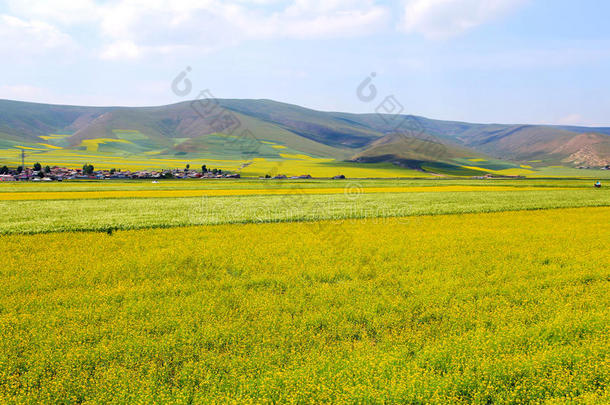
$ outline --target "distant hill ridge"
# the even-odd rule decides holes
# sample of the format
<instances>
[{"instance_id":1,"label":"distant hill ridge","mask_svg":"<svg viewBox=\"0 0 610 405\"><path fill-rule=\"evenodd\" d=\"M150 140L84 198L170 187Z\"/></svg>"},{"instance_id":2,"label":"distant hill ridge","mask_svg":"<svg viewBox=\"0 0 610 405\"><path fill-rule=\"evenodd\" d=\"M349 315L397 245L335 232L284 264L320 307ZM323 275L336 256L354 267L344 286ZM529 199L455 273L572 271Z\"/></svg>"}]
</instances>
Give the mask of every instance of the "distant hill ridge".
<instances>
[{"instance_id":1,"label":"distant hill ridge","mask_svg":"<svg viewBox=\"0 0 610 405\"><path fill-rule=\"evenodd\" d=\"M154 153L165 155L200 153L215 154L229 158L238 154L254 157L270 155L272 148L285 148L289 152L342 160L402 162L406 164L421 162L447 162L457 159L490 157L517 162L542 162L546 164L601 166L610 165L610 128L595 128L568 126L481 124L436 120L409 115L397 116L318 111L294 105L268 100L216 99L194 103L188 102L156 107L92 107L53 105L6 100L0 100L0 149L12 147L15 143L38 142L46 138L53 140L52 134L60 134L62 147L80 149L102 145L110 152L116 147L134 154ZM271 146L263 148L247 147L230 139L239 139L247 129L249 145L259 143ZM400 128L396 129L396 122L404 122Z\"/></svg>"}]
</instances>

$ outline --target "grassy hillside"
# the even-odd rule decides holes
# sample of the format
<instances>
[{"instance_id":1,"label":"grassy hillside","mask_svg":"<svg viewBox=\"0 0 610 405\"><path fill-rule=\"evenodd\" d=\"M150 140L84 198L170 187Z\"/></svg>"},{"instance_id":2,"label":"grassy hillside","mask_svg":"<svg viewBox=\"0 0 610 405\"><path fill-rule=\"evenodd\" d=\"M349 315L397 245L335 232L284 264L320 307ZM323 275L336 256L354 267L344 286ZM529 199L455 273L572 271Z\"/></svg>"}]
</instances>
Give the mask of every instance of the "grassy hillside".
<instances>
[{"instance_id":1,"label":"grassy hillside","mask_svg":"<svg viewBox=\"0 0 610 405\"><path fill-rule=\"evenodd\" d=\"M607 128L561 127L534 125L476 125L426 120L422 120L422 124L429 132L452 136L454 140L464 147L498 158L511 161L535 163L534 166L567 165L603 166L610 163L610 136ZM567 143L571 144L570 148L563 147Z\"/></svg>"},{"instance_id":2,"label":"grassy hillside","mask_svg":"<svg viewBox=\"0 0 610 405\"><path fill-rule=\"evenodd\" d=\"M302 168L321 173L323 167L346 165L344 161L353 161L357 167L366 168L369 163L395 164L396 168L424 170L436 173L470 175L492 172L497 174L529 174L545 167L603 166L610 163L610 130L585 128L520 125L477 124L432 120L420 117L323 112L269 100L227 100L185 102L167 106L134 108L61 106L0 100L0 164L18 165L20 150L28 151L28 165L38 160L50 164L80 166L84 163L97 163L99 167L148 168L174 167L184 164L212 163L221 168L232 169L250 167L249 173L256 175L268 174L283 167ZM290 170L289 176L308 173ZM341 174L331 170L328 175ZM511 170L503 173L497 170Z\"/></svg>"}]
</instances>

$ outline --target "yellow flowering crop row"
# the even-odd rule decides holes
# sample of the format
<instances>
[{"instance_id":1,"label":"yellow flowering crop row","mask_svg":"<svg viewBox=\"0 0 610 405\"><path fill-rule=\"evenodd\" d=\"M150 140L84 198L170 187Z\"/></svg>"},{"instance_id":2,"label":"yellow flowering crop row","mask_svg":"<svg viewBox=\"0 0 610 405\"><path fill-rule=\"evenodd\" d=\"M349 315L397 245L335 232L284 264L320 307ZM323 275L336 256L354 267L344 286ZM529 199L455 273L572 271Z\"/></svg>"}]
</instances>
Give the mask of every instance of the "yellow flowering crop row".
<instances>
[{"instance_id":1,"label":"yellow flowering crop row","mask_svg":"<svg viewBox=\"0 0 610 405\"><path fill-rule=\"evenodd\" d=\"M136 190L104 191L26 192L10 192L0 193L0 201L23 200L85 199L128 198L188 197L209 196L242 196L251 195L336 194L397 193L463 192L476 191L524 191L541 190L541 188L533 187L489 186L425 186L403 187L360 187L356 185L342 188L291 188L245 189L209 189L165 190ZM560 190L564 188L553 188L553 190Z\"/></svg>"}]
</instances>

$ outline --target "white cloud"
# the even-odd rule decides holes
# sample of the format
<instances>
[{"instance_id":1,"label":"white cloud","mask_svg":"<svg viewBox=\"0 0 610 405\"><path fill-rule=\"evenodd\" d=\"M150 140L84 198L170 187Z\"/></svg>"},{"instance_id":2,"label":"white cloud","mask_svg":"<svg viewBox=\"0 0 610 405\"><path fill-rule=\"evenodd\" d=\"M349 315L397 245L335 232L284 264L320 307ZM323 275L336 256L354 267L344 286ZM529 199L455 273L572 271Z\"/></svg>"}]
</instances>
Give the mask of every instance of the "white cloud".
<instances>
[{"instance_id":1,"label":"white cloud","mask_svg":"<svg viewBox=\"0 0 610 405\"><path fill-rule=\"evenodd\" d=\"M34 20L28 20L9 15L0 14L0 37L2 40L0 43L0 50L18 56L28 54L36 54L59 48L68 48L74 45L71 37L52 25L42 21Z\"/></svg>"},{"instance_id":2,"label":"white cloud","mask_svg":"<svg viewBox=\"0 0 610 405\"><path fill-rule=\"evenodd\" d=\"M146 2L149 7L141 7L138 3L142 0L126 0L106 10L101 26L105 36L127 38L142 46L147 46L151 49L166 46L193 46L213 49L220 45L251 39L290 38L306 39L365 35L382 26L388 15L387 10L371 1L319 0L298 0L288 7L269 10L246 6L239 2L231 2L211 0L195 2L187 0Z\"/></svg>"},{"instance_id":3,"label":"white cloud","mask_svg":"<svg viewBox=\"0 0 610 405\"><path fill-rule=\"evenodd\" d=\"M103 48L100 57L107 60L114 60L137 59L141 55L142 51L137 45L130 41L117 41L110 44Z\"/></svg>"},{"instance_id":4,"label":"white cloud","mask_svg":"<svg viewBox=\"0 0 610 405\"><path fill-rule=\"evenodd\" d=\"M63 24L80 23L85 23L94 21L98 18L97 13L98 7L93 0L54 0L50 1L32 0L6 0L7 5L13 14L46 21Z\"/></svg>"},{"instance_id":5,"label":"white cloud","mask_svg":"<svg viewBox=\"0 0 610 405\"><path fill-rule=\"evenodd\" d=\"M168 53L184 49L207 51L231 45L242 41L275 38L292 38L301 39L347 37L366 35L385 26L389 18L389 12L386 7L378 5L375 0L298 0L288 3L281 0L121 0L99 3L89 0L59 0L52 2L45 0L9 0L9 7L12 12L25 18L35 18L67 28L72 28L79 25L89 30L94 29L99 39L99 56L105 59L138 58L149 54Z\"/></svg>"},{"instance_id":6,"label":"white cloud","mask_svg":"<svg viewBox=\"0 0 610 405\"><path fill-rule=\"evenodd\" d=\"M419 33L430 39L442 39L457 35L470 29L506 15L529 0L406 0L403 19L401 23L401 29L407 32Z\"/></svg>"}]
</instances>

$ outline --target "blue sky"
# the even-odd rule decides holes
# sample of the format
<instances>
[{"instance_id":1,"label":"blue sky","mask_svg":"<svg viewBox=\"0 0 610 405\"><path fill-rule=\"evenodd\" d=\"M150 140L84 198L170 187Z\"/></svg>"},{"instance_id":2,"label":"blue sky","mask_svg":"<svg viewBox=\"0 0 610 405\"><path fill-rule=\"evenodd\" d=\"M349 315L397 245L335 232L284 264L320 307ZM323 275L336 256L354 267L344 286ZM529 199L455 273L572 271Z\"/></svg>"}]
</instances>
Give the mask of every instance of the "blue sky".
<instances>
[{"instance_id":1,"label":"blue sky","mask_svg":"<svg viewBox=\"0 0 610 405\"><path fill-rule=\"evenodd\" d=\"M2 56L0 98L67 104L92 105L162 105L195 97L200 90L208 89L219 98L268 98L318 109L355 112L373 112L385 96L394 95L407 112L432 118L481 122L610 125L610 11L610 2L589 0L416 0L394 1L356 0L233 0L108 0L0 0L0 52ZM356 96L357 86L374 71L378 98L365 103ZM192 68L187 77L194 88L186 97L173 94L170 83L188 66Z\"/></svg>"}]
</instances>

